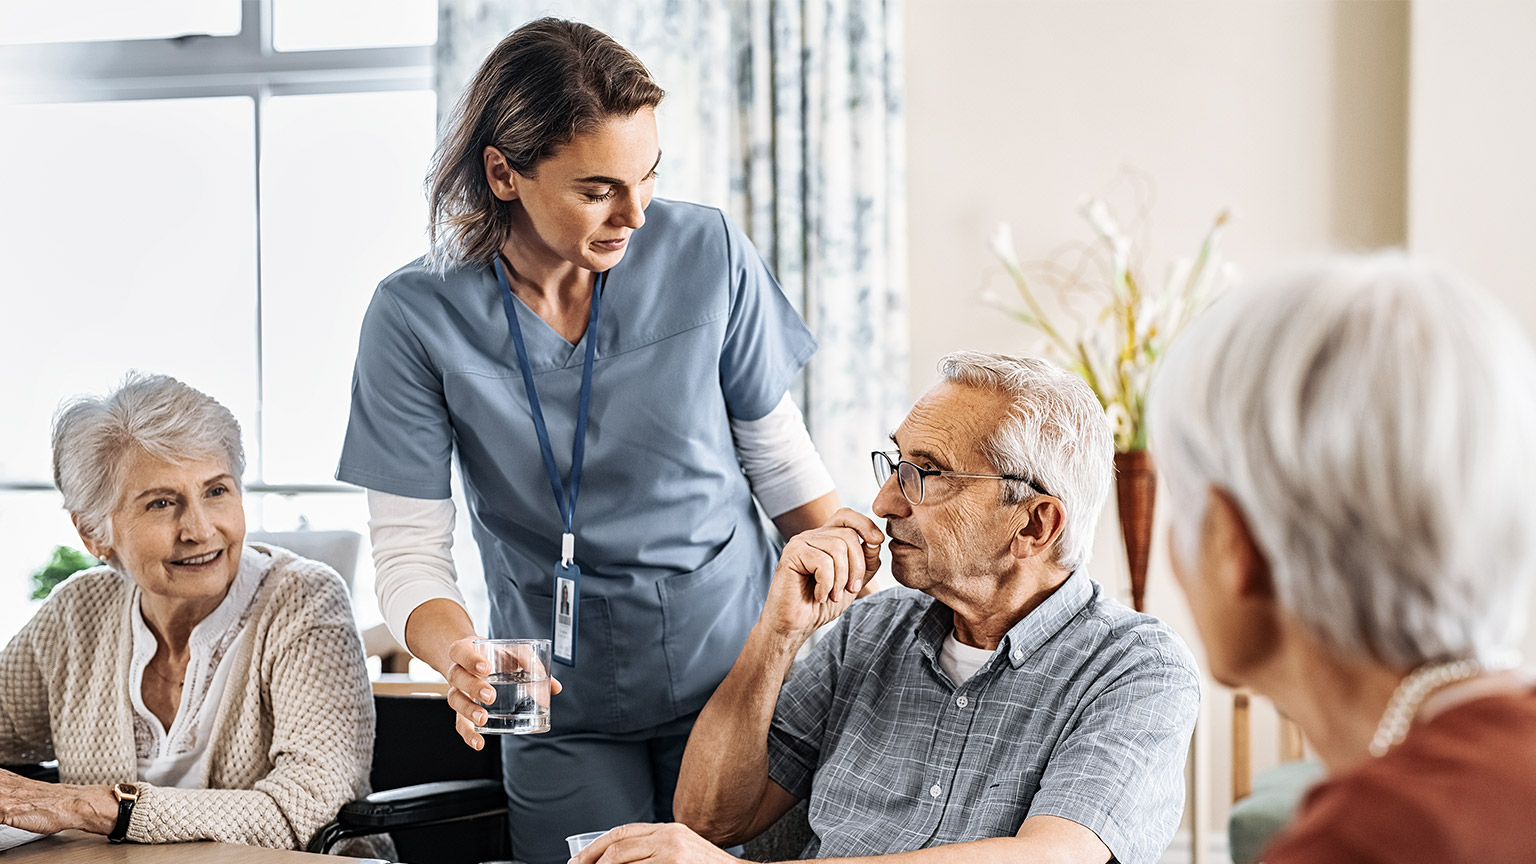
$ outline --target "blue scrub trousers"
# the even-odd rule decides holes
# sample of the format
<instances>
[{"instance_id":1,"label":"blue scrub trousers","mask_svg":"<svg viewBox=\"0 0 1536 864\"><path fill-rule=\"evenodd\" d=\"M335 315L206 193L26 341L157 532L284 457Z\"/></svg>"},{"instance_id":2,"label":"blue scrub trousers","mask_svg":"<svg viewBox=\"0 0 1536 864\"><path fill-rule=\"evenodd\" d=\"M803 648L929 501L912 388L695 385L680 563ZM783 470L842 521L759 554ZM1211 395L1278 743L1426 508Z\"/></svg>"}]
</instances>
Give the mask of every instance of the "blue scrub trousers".
<instances>
[{"instance_id":1,"label":"blue scrub trousers","mask_svg":"<svg viewBox=\"0 0 1536 864\"><path fill-rule=\"evenodd\" d=\"M629 733L561 732L502 737L503 777L509 801L509 820L514 858L528 864L563 864L570 858L565 836L608 829L630 822L672 822L672 800L688 735L697 717L697 712L653 728ZM558 695L553 705L553 720L558 730Z\"/></svg>"}]
</instances>

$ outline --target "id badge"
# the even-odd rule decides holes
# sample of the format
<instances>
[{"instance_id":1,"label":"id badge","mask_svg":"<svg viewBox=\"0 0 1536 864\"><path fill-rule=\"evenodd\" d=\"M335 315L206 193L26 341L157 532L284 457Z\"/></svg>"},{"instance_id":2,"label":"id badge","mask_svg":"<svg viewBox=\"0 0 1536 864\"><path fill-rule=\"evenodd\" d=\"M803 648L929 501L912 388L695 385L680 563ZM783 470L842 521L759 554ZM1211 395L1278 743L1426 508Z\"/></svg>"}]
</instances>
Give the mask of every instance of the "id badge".
<instances>
[{"instance_id":1,"label":"id badge","mask_svg":"<svg viewBox=\"0 0 1536 864\"><path fill-rule=\"evenodd\" d=\"M580 583L580 568L574 562L567 564L557 562L554 569L555 585L553 608L553 629L552 652L555 661L573 668L576 664L576 636Z\"/></svg>"}]
</instances>

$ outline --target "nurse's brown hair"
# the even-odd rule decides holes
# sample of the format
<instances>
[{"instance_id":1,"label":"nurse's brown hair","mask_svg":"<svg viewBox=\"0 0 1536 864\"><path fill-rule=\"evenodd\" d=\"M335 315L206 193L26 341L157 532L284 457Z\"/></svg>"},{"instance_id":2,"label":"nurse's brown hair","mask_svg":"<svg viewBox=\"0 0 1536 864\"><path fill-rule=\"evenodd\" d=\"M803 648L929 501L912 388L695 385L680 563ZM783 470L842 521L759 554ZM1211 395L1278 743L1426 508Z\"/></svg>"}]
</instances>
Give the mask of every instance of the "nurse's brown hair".
<instances>
[{"instance_id":1,"label":"nurse's brown hair","mask_svg":"<svg viewBox=\"0 0 1536 864\"><path fill-rule=\"evenodd\" d=\"M501 41L487 56L452 112L434 157L428 181L430 260L439 272L454 264L491 261L509 233L513 203L495 198L486 180L482 154L486 146L497 147L517 173L533 177L541 163L580 134L591 131L610 118L627 118L643 108L659 105L665 94L634 55L602 32L582 23L547 17L523 25Z\"/></svg>"}]
</instances>

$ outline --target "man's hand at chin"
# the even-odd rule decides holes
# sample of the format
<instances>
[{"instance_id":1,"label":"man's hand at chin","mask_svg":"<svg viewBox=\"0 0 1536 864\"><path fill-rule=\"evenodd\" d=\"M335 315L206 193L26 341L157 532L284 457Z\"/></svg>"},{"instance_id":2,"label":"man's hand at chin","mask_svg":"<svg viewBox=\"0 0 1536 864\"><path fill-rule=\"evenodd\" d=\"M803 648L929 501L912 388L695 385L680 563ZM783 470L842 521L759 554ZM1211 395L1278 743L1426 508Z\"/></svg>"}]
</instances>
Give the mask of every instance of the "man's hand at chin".
<instances>
[{"instance_id":1,"label":"man's hand at chin","mask_svg":"<svg viewBox=\"0 0 1536 864\"><path fill-rule=\"evenodd\" d=\"M880 568L880 547L886 537L871 519L845 507L838 511L821 527L798 534L786 544L776 568L759 622L772 632L792 639L803 640L818 628L839 617L862 591Z\"/></svg>"},{"instance_id":2,"label":"man's hand at chin","mask_svg":"<svg viewBox=\"0 0 1536 864\"><path fill-rule=\"evenodd\" d=\"M739 864L738 860L680 823L631 823L614 829L600 837L571 860L572 864L628 864L632 862L654 862L658 864L706 864L711 861L720 864Z\"/></svg>"}]
</instances>

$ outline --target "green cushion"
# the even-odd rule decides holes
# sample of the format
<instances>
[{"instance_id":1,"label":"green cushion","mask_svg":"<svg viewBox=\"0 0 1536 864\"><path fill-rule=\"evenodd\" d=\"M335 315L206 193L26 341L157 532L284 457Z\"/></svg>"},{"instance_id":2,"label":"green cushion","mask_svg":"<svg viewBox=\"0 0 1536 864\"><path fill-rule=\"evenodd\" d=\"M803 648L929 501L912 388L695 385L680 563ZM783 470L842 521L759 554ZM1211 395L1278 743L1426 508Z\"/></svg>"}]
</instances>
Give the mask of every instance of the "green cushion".
<instances>
[{"instance_id":1,"label":"green cushion","mask_svg":"<svg viewBox=\"0 0 1536 864\"><path fill-rule=\"evenodd\" d=\"M1234 864L1255 864L1273 837L1290 822L1303 796L1324 774L1324 767L1314 760L1289 761L1261 773L1255 778L1252 794L1233 805L1229 820L1229 850Z\"/></svg>"}]
</instances>

